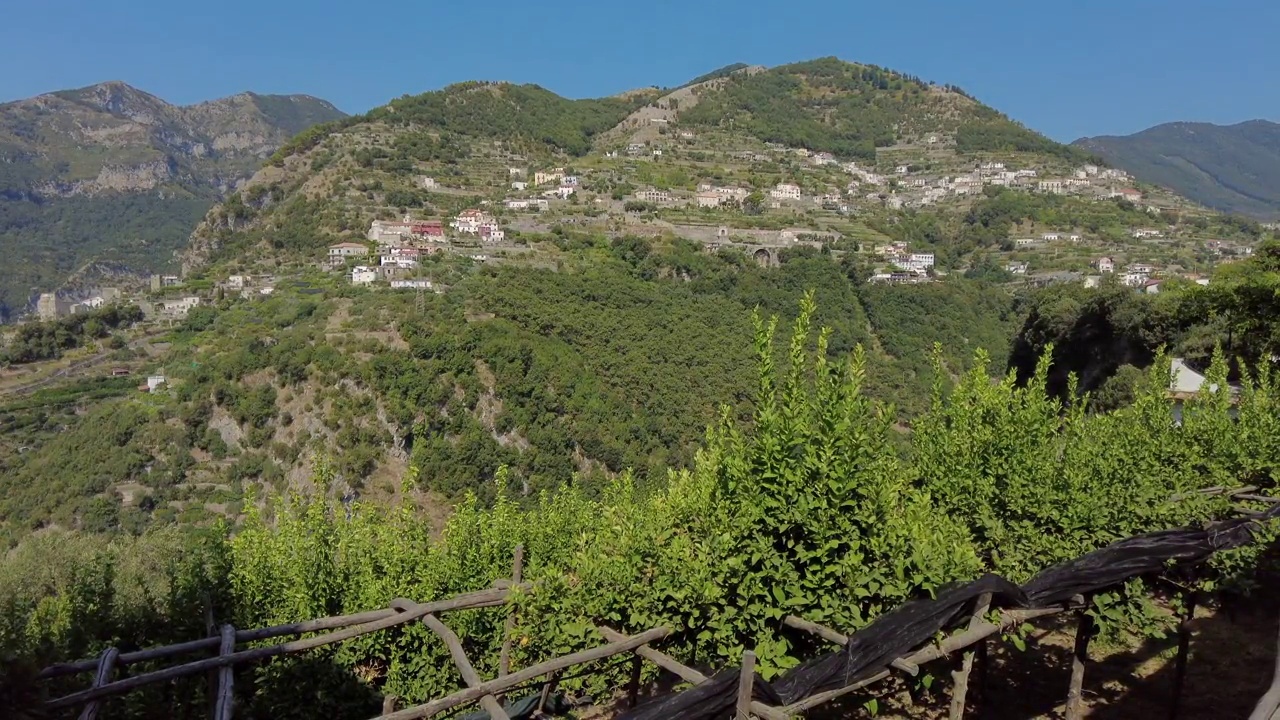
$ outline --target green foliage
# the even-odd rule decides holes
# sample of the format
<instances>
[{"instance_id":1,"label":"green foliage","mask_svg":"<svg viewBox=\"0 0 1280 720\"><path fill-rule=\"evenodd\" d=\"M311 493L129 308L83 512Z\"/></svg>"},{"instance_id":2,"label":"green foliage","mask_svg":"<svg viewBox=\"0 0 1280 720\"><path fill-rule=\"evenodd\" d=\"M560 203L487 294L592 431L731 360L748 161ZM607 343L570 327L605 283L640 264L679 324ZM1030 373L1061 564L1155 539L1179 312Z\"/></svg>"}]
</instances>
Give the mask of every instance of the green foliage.
<instances>
[{"instance_id":1,"label":"green foliage","mask_svg":"<svg viewBox=\"0 0 1280 720\"><path fill-rule=\"evenodd\" d=\"M1280 246L1271 241L1262 244L1250 260L1225 267L1208 286L1173 282L1158 295L1139 294L1115 283L1092 289L1067 284L1043 289L1024 299L1025 321L1013 344L1009 362L1023 380L1030 377L1038 358L1051 348L1054 360L1047 386L1057 396L1065 391L1070 373L1077 375L1079 391L1095 391L1122 366L1148 367L1162 346L1200 368L1208 365L1217 347L1226 350L1232 380L1246 369L1273 364L1272 358L1280 354L1280 304ZM1118 386L1107 392L1109 406Z\"/></svg>"},{"instance_id":2,"label":"green foliage","mask_svg":"<svg viewBox=\"0 0 1280 720\"><path fill-rule=\"evenodd\" d=\"M184 247L193 229L214 203L210 198L181 193L162 198L154 194L124 193L39 200L6 198L0 192L0 245L6 248L6 267L0 275L0 321L10 320L26 308L32 287L51 289L61 284L67 276L93 261L115 266L123 265L142 272L170 269L174 251Z\"/></svg>"},{"instance_id":3,"label":"green foliage","mask_svg":"<svg viewBox=\"0 0 1280 720\"><path fill-rule=\"evenodd\" d=\"M593 100L568 100L536 85L517 85L502 83L467 82L450 86L442 90L398 99L386 106L372 111L361 120L378 121L401 126L418 126L442 130L466 136L501 139L509 142L538 144L574 155L586 155L593 136L613 127L646 100L647 96L631 100L608 98Z\"/></svg>"},{"instance_id":4,"label":"green foliage","mask_svg":"<svg viewBox=\"0 0 1280 720\"><path fill-rule=\"evenodd\" d=\"M109 305L103 308L50 321L25 323L16 332L11 341L0 350L0 364L20 364L59 358L67 350L83 346L93 341L109 337L113 331L129 328L144 317L141 309L136 306Z\"/></svg>"},{"instance_id":5,"label":"green foliage","mask_svg":"<svg viewBox=\"0 0 1280 720\"><path fill-rule=\"evenodd\" d=\"M80 535L37 537L0 561L0 641L34 666L48 656L90 656L107 644L132 647L203 635L203 608L241 628L382 608L397 596L426 601L481 588L508 574L512 551L523 543L530 591L517 594L513 660L516 668L599 643L592 625L601 622L628 633L663 624L674 631L663 650L716 668L738 661L745 647L755 647L766 678L780 673L814 650L807 639L784 632L780 618L793 613L851 632L904 601L990 569L1021 581L1043 568L1131 534L1220 517L1231 501L1206 495L1171 503L1171 495L1243 480L1272 487L1280 470L1280 389L1267 370L1246 382L1235 410L1227 393L1205 392L1184 405L1181 424L1173 424L1163 390L1169 364L1158 361L1128 408L1089 415L1082 404L1064 406L1047 392L1048 355L1030 383L990 382L982 353L951 394L935 382L933 408L914 426L908 459L893 450L893 416L863 394L867 356L860 347L836 361L830 356L834 330L810 331L817 311L811 293L801 303L787 348L773 342L778 319L755 319L756 392L746 423L725 407L690 468L671 472L665 485L643 492L627 472L611 478L594 497L578 486L544 491L522 508L502 490L513 483L505 467L494 471L492 505L467 495L436 537L403 491L395 507L335 502L325 495L248 498L249 517L238 533L185 540L171 530L108 542ZM282 698L313 698L329 717L365 717L381 692L419 703L460 685L443 645L424 626L414 623L307 656L285 659L237 680L241 702L266 712L288 712ZM507 608L452 613L447 618L482 675L494 675ZM1164 623L1138 601L1143 588L1132 583L1096 597L1093 612L1106 629L1160 632ZM137 716L187 716L195 692L138 695ZM566 688L606 695L625 681L623 667L600 665L593 676L565 680ZM1257 548L1224 554L1204 579L1211 583L1247 576ZM313 485L328 488L337 478L329 458L318 455ZM1226 363L1221 357L1209 373L1211 381L1225 383ZM407 491L424 469L414 466L405 481ZM441 345L430 357L449 358Z\"/></svg>"},{"instance_id":6,"label":"green foliage","mask_svg":"<svg viewBox=\"0 0 1280 720\"><path fill-rule=\"evenodd\" d=\"M1065 406L1048 391L1049 356L1044 356L1031 380L1019 387L1012 374L999 384L992 384L980 365L968 374L949 397L936 389L934 409L914 424L913 449L921 479L945 514L965 520L988 567L1021 582L1046 565L1071 558L1125 536L1186 524L1226 513L1228 501L1193 494L1195 490L1220 485L1234 486L1246 481L1273 486L1280 466L1274 442L1257 440L1277 426L1278 418L1266 416L1276 402L1275 378L1266 370L1246 383L1237 409L1226 392L1205 391L1183 407L1180 424L1174 424L1168 394L1169 360L1161 357L1151 366L1132 403L1111 413L1085 413L1085 401ZM1225 385L1226 361L1220 354L1209 372L1210 381ZM1189 497L1174 503L1173 496L1190 493Z\"/></svg>"},{"instance_id":7,"label":"green foliage","mask_svg":"<svg viewBox=\"0 0 1280 720\"><path fill-rule=\"evenodd\" d=\"M1042 154L1077 163L1095 161L1093 156L1074 146L1061 144L993 112L986 116L963 123L959 127L956 134L956 150L962 153L997 152L1021 152Z\"/></svg>"},{"instance_id":8,"label":"green foliage","mask_svg":"<svg viewBox=\"0 0 1280 720\"><path fill-rule=\"evenodd\" d=\"M683 125L730 127L766 141L853 157L874 158L875 148L893 144L898 124L906 122L909 115L928 104L929 88L916 79L873 66L855 65L828 58L773 68L762 73L731 75L720 88L702 91L697 105L681 112L680 120Z\"/></svg>"}]
</instances>

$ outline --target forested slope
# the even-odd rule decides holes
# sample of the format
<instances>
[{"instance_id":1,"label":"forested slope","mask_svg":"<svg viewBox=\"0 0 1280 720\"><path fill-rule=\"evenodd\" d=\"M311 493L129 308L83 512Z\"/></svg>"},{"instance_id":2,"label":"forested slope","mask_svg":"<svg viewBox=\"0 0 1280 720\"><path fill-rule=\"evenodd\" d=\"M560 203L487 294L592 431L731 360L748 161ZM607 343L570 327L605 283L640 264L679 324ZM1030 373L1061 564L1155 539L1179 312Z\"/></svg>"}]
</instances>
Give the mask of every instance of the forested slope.
<instances>
[{"instance_id":1,"label":"forested slope","mask_svg":"<svg viewBox=\"0 0 1280 720\"><path fill-rule=\"evenodd\" d=\"M1256 120L1229 126L1186 122L1164 124L1132 135L1083 138L1072 143L1083 150L1097 154L1116 166L1127 170L1143 181L1167 187L1184 196L1217 210L1268 220L1280 218L1280 177L1280 123Z\"/></svg>"}]
</instances>

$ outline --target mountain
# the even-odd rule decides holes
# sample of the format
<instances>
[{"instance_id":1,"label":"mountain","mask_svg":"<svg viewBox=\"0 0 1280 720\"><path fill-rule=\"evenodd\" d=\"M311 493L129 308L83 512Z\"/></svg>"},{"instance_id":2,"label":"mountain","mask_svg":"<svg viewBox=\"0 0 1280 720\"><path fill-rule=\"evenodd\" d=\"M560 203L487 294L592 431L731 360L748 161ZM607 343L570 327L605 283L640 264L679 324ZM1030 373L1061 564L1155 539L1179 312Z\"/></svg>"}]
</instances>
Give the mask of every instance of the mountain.
<instances>
[{"instance_id":1,"label":"mountain","mask_svg":"<svg viewBox=\"0 0 1280 720\"><path fill-rule=\"evenodd\" d=\"M176 106L123 83L110 82L79 89L62 91L0 105L0 243L8 260L0 276L0 322L24 310L35 292L52 290L87 264L104 262L144 272L173 266L173 251L180 248L205 212L293 135L315 124L345 116L326 101L302 95L281 96L246 93L189 106Z\"/></svg>"},{"instance_id":2,"label":"mountain","mask_svg":"<svg viewBox=\"0 0 1280 720\"><path fill-rule=\"evenodd\" d=\"M1256 120L1228 126L1205 123L1178 122L1160 125L1129 136L1101 136L1077 140L1073 145L1106 159L1109 163L1133 173L1140 180L1166 187L1192 200L1217 210L1268 220L1280 219L1280 124L1263 120Z\"/></svg>"},{"instance_id":3,"label":"mountain","mask_svg":"<svg viewBox=\"0 0 1280 720\"><path fill-rule=\"evenodd\" d=\"M826 58L772 68L732 64L667 94L650 88L603 99L570 100L538 86L493 82L469 82L399 99L366 114L311 128L280 149L267 167L222 206L214 208L194 236L189 264L204 262L211 249L236 240L229 252L240 252L248 241L270 241L271 251L312 251L336 240L363 238L371 220L405 214L444 214L464 209L481 197L497 202L510 188L510 167L569 165L599 169L597 190L618 199L639 185L695 190L697 163L720 161L719 179L758 183L767 179L734 154L788 149L829 153L889 175L902 165L940 176L974 171L980 162L1003 157L1033 168L1063 170L1092 159L1086 152L1053 141L1017 123L952 86L941 86L883 68ZM600 156L634 149L644 144L667 153L661 163L681 165L682 171L669 175L648 173L631 161L600 162ZM832 177L831 192L844 193L849 178ZM434 190L421 186L424 175L435 180ZM779 177L787 168L771 165L769 172Z\"/></svg>"},{"instance_id":4,"label":"mountain","mask_svg":"<svg viewBox=\"0 0 1280 720\"><path fill-rule=\"evenodd\" d=\"M909 422L930 406L934 379L946 383L978 365L983 348L1000 374L1025 311L1004 283L1017 271L1080 277L1098 257L1172 270L1208 268L1215 257L1202 238L1251 244L1260 226L1238 227L1134 184L1125 172L1091 166L1087 152L1055 143L963 93L885 69L827 59L774 68L732 66L674 90L640 89L601 99L567 99L537 85L473 81L398 99L370 112L313 125L286 142L245 182L206 214L183 255L187 286L128 297L162 319L131 328L133 314L77 315L56 323L26 323L0 351L0 543L50 523L70 528L236 518L254 486L319 482L343 495L355 489L373 501L398 493L407 477L438 508L470 491L491 499L499 487L521 498L570 483L596 491L629 468L638 483L661 483L670 468L686 468L721 408L745 421L753 389L753 308L790 324L806 292L813 290L832 358L865 351L867 394L895 405L885 420ZM165 375L166 389L140 397L137 379ZM65 378L47 382L46 358L72 367ZM197 308L155 309L187 295L203 300ZM1134 230L1159 227L1159 243ZM137 376L110 377L115 366Z\"/></svg>"}]
</instances>

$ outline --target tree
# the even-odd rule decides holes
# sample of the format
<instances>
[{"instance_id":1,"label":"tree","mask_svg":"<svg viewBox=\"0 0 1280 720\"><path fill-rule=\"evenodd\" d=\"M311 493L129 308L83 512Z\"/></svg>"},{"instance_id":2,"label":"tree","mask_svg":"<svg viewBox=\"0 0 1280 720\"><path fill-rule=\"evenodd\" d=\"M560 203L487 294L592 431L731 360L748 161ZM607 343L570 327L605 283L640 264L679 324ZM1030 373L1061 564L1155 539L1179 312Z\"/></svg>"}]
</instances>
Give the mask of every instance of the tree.
<instances>
[{"instance_id":1,"label":"tree","mask_svg":"<svg viewBox=\"0 0 1280 720\"><path fill-rule=\"evenodd\" d=\"M757 190L747 195L742 203L743 211L749 215L758 215L762 213L764 209L764 197L763 193Z\"/></svg>"}]
</instances>

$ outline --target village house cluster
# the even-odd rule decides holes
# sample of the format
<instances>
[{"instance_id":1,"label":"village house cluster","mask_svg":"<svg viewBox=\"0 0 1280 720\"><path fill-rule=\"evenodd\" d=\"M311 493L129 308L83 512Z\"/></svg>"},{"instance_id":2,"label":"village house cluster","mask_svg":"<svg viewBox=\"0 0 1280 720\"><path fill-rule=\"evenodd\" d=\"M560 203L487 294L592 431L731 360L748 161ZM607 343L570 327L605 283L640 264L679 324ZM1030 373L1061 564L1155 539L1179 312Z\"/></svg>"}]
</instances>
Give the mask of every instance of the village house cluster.
<instances>
[{"instance_id":1,"label":"village house cluster","mask_svg":"<svg viewBox=\"0 0 1280 720\"><path fill-rule=\"evenodd\" d=\"M74 300L62 297L55 293L43 293L38 297L36 309L38 319L47 321L70 315L85 313L119 301L122 296L121 291L117 288L108 287L100 289L89 297L81 300Z\"/></svg>"}]
</instances>

